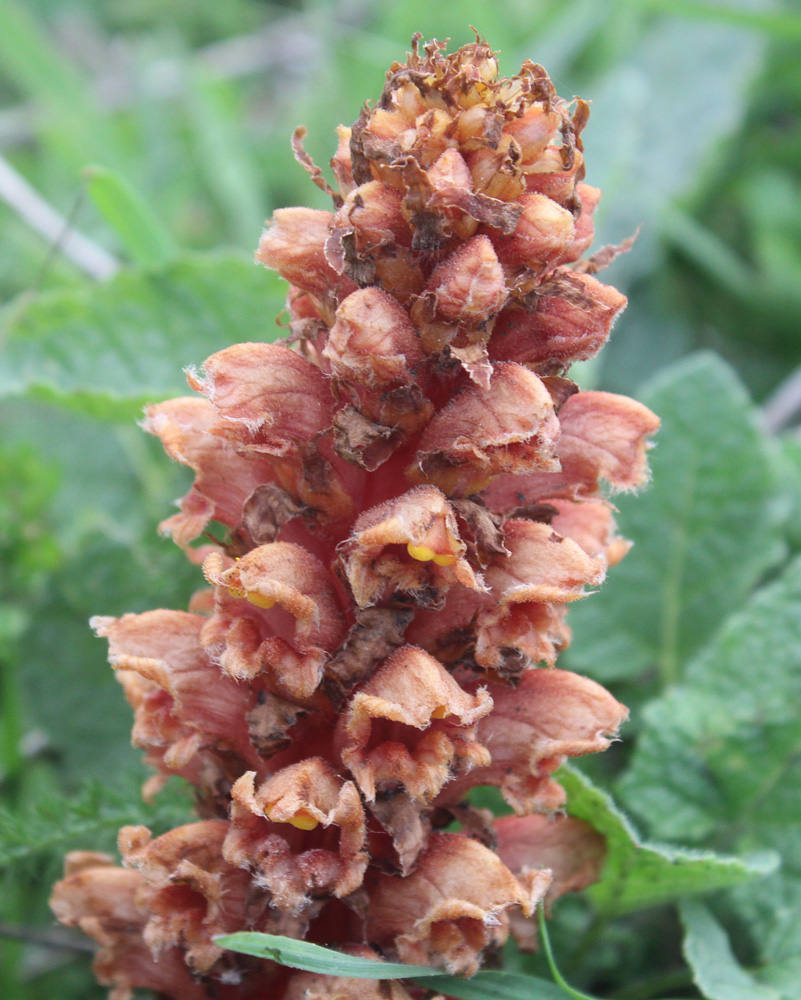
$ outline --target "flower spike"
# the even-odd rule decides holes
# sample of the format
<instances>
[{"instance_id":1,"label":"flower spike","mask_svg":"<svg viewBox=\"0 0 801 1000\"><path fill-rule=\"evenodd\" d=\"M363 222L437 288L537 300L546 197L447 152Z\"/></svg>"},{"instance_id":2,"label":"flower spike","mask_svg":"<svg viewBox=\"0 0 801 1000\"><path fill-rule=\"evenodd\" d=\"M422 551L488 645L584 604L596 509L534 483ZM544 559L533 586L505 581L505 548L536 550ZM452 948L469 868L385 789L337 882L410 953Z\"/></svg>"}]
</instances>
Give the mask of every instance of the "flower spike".
<instances>
[{"instance_id":1,"label":"flower spike","mask_svg":"<svg viewBox=\"0 0 801 1000\"><path fill-rule=\"evenodd\" d=\"M155 837L145 827L124 827L118 840L124 867L89 851L71 855L51 900L56 917L99 943L95 971L117 1000L142 987L172 1000L423 1000L423 987L297 972L221 949L215 935L241 930L280 934L337 947L349 955L403 961L469 976L513 933L523 947L534 947L534 909L597 879L607 845L592 827L562 814L566 795L554 774L565 759L606 749L628 713L600 684L555 666L570 639L569 606L590 596L629 548L616 532L609 495L647 482L647 450L659 418L633 399L577 386L568 368L600 351L627 299L593 276L614 254L588 258L600 191L586 183L582 139L589 105L560 99L543 68L527 61L513 79L499 76L496 56L481 38L455 51L416 36L406 62L392 64L379 99L339 132L329 182L303 149L303 128L291 140L297 161L332 202L330 209L278 208L264 231L255 259L287 280L288 340L225 346L187 376L194 395L152 405L143 424L194 476L194 484L162 527L202 570L209 587L193 599L190 612L162 610L93 620L134 712L133 739L154 771L146 795L176 773L194 787L201 818ZM496 786L517 815L495 821L464 798L476 786ZM215 544L191 547L213 521Z\"/></svg>"}]
</instances>

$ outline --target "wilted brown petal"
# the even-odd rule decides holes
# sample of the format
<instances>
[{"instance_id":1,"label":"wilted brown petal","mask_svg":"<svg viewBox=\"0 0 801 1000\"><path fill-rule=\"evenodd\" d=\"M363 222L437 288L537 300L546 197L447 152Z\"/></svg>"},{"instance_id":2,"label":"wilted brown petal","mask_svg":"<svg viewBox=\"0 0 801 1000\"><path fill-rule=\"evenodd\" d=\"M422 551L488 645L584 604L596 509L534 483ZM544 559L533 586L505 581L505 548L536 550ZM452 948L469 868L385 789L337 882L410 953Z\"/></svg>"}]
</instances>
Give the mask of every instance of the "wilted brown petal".
<instances>
[{"instance_id":1,"label":"wilted brown petal","mask_svg":"<svg viewBox=\"0 0 801 1000\"><path fill-rule=\"evenodd\" d=\"M323 308L333 310L339 300L355 288L352 280L334 270L326 260L324 250L333 218L333 213L305 208L283 208L275 211L271 224L264 230L255 259L267 267L277 271L290 283L313 295Z\"/></svg>"},{"instance_id":2,"label":"wilted brown petal","mask_svg":"<svg viewBox=\"0 0 801 1000\"><path fill-rule=\"evenodd\" d=\"M514 361L525 365L551 367L555 363L563 366L592 357L600 350L608 337L614 321L626 305L626 297L611 286L604 285L590 276L559 270L552 279L540 286L534 303L528 308L518 305L507 308L498 318L488 349L492 359Z\"/></svg>"},{"instance_id":3,"label":"wilted brown petal","mask_svg":"<svg viewBox=\"0 0 801 1000\"><path fill-rule=\"evenodd\" d=\"M584 585L597 585L604 579L606 560L591 557L575 542L558 534L548 524L520 519L510 519L503 524L508 555L498 555L484 573L494 599L479 610L476 619L476 662L483 667L497 669L503 674L514 676L527 665L526 658L535 664L543 661L553 666L559 650L569 644L570 633L563 621L563 613L556 606L582 597Z\"/></svg>"},{"instance_id":4,"label":"wilted brown petal","mask_svg":"<svg viewBox=\"0 0 801 1000\"><path fill-rule=\"evenodd\" d=\"M601 479L607 481L613 490L630 490L642 485L647 479L646 451L649 446L648 439L659 428L659 420L647 407L627 397L599 391L586 391L575 394L564 405L559 416L562 431L558 451L564 474L572 481L592 487Z\"/></svg>"},{"instance_id":5,"label":"wilted brown petal","mask_svg":"<svg viewBox=\"0 0 801 1000\"><path fill-rule=\"evenodd\" d=\"M189 383L193 388L206 394L223 420L239 430L238 441L254 450L282 458L300 443L308 441L330 427L333 410L333 400L324 374L303 357L284 346L264 343L237 344L206 359L201 374L189 373Z\"/></svg>"},{"instance_id":6,"label":"wilted brown petal","mask_svg":"<svg viewBox=\"0 0 801 1000\"><path fill-rule=\"evenodd\" d=\"M551 871L553 879L545 900L552 903L567 892L581 891L598 880L606 855L606 842L604 837L583 821L563 814L548 815L537 814L526 816L506 816L495 820L494 827L497 838L497 853L505 865L518 877L529 869L547 869Z\"/></svg>"},{"instance_id":7,"label":"wilted brown petal","mask_svg":"<svg viewBox=\"0 0 801 1000\"><path fill-rule=\"evenodd\" d=\"M502 263L513 269L523 268L540 271L549 265L560 262L575 237L575 224L571 213L545 194L527 193L518 200L523 210L514 232L508 236L496 231L488 230L498 256Z\"/></svg>"},{"instance_id":8,"label":"wilted brown petal","mask_svg":"<svg viewBox=\"0 0 801 1000\"><path fill-rule=\"evenodd\" d=\"M499 476L482 491L483 500L491 510L506 513L550 500L556 497L569 498L591 497L601 492L604 479L612 491L633 489L647 481L648 471L646 457L650 438L659 426L659 419L645 406L627 397L596 391L577 392L566 400L559 413L561 432L557 452L562 467L560 472Z\"/></svg>"},{"instance_id":9,"label":"wilted brown petal","mask_svg":"<svg viewBox=\"0 0 801 1000\"><path fill-rule=\"evenodd\" d=\"M93 964L94 972L101 985L113 987L109 1000L130 1000L134 988L153 989L177 1000L206 1000L207 995L201 984L195 982L179 950L172 949L163 954L157 964L141 934L148 914L136 901L143 884L142 876L137 872L115 867L108 862L96 865L84 864L72 872L68 855L66 878L54 886L50 904L57 919L68 927L77 927L100 945Z\"/></svg>"},{"instance_id":10,"label":"wilted brown petal","mask_svg":"<svg viewBox=\"0 0 801 1000\"><path fill-rule=\"evenodd\" d=\"M437 660L418 648L404 645L392 655L354 696L340 723L338 736L343 762L350 770L368 801L375 801L377 789L404 787L414 797L425 801L435 796L454 773L488 762L487 750L474 739L475 722L491 710L491 700L482 688L473 695L467 694Z\"/></svg>"},{"instance_id":11,"label":"wilted brown petal","mask_svg":"<svg viewBox=\"0 0 801 1000\"><path fill-rule=\"evenodd\" d=\"M550 525L562 535L575 541L585 552L594 557L603 557L609 567L616 565L630 549L631 543L617 534L611 505L607 501L597 500L581 500L553 499L545 502L554 507L555 513Z\"/></svg>"},{"instance_id":12,"label":"wilted brown petal","mask_svg":"<svg viewBox=\"0 0 801 1000\"><path fill-rule=\"evenodd\" d=\"M255 896L247 874L226 862L220 852L230 824L217 819L182 825L153 840L146 827L125 827L120 831L119 845L125 864L140 869L145 883L138 897L149 913L142 936L157 959L164 949L179 947L184 951L187 964L197 972L206 974L227 953L213 942L213 936L248 929L261 929L259 918L266 907L266 894L259 900Z\"/></svg>"},{"instance_id":13,"label":"wilted brown petal","mask_svg":"<svg viewBox=\"0 0 801 1000\"><path fill-rule=\"evenodd\" d=\"M387 293L377 288L365 288L352 293L340 305L323 354L330 362L334 376L368 388L384 389L414 381L414 368L422 362L423 354L416 332L406 311Z\"/></svg>"},{"instance_id":14,"label":"wilted brown petal","mask_svg":"<svg viewBox=\"0 0 801 1000\"><path fill-rule=\"evenodd\" d=\"M326 666L326 674L323 684L324 689L337 708L341 706L355 685L372 673L378 663L383 660L396 648L404 643L404 631L414 616L414 609L406 604L377 608L366 608L356 612L355 621L337 652Z\"/></svg>"},{"instance_id":15,"label":"wilted brown petal","mask_svg":"<svg viewBox=\"0 0 801 1000\"><path fill-rule=\"evenodd\" d=\"M126 692L125 675L132 673L140 677L145 685L133 685L132 694L136 695L134 742L145 749L156 748L163 751L163 764L171 770L181 771L199 750L208 748L226 756L236 755L242 767L259 765L259 758L249 739L245 716L255 703L255 693L225 676L209 658L200 642L200 632L206 620L203 616L177 611L157 610L138 615L128 614L119 619L96 617L91 623L99 636L109 638L109 661L121 673Z\"/></svg>"},{"instance_id":16,"label":"wilted brown petal","mask_svg":"<svg viewBox=\"0 0 801 1000\"><path fill-rule=\"evenodd\" d=\"M475 236L445 260L433 273L428 284L428 292L434 313L451 322L467 326L476 326L487 321L502 308L507 296L504 275L489 239L485 236Z\"/></svg>"}]
</instances>

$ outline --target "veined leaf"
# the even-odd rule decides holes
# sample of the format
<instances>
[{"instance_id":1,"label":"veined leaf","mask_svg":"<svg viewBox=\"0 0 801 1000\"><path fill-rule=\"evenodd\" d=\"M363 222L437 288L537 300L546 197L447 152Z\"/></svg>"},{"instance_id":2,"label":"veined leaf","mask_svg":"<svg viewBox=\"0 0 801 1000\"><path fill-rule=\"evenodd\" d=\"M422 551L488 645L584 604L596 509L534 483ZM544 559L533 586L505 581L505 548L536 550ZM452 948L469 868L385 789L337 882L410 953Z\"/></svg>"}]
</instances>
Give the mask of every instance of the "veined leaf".
<instances>
[{"instance_id":1,"label":"veined leaf","mask_svg":"<svg viewBox=\"0 0 801 1000\"><path fill-rule=\"evenodd\" d=\"M91 415L127 421L139 416L143 404L187 392L182 372L184 366L201 363L207 355L233 343L274 339L281 332L273 320L282 309L286 286L280 278L235 254L189 255L158 270L122 272L106 284L53 292L8 306L0 321L0 334L4 343L0 357L0 396L32 396L54 401Z\"/></svg>"},{"instance_id":2,"label":"veined leaf","mask_svg":"<svg viewBox=\"0 0 801 1000\"><path fill-rule=\"evenodd\" d=\"M686 668L685 682L650 704L645 711L646 728L634 752L632 765L620 787L632 807L667 837L701 840L725 822L797 821L801 814L801 782L783 780L785 768L793 768L801 751L798 723L801 709L801 559L796 559L779 579L757 593L746 608L729 620L713 642ZM774 792L782 792L779 801L774 802Z\"/></svg>"},{"instance_id":3,"label":"veined leaf","mask_svg":"<svg viewBox=\"0 0 801 1000\"><path fill-rule=\"evenodd\" d=\"M646 725L620 789L627 803L664 836L700 841L713 835L752 848L777 849L782 855L782 871L752 887L742 886L731 892L730 901L744 921L764 963L788 961L801 953L801 854L797 829L801 816L801 735L798 724L801 708L801 561L798 557L775 582L759 591L744 610L733 616L710 645L687 668L686 681L649 705L645 712Z\"/></svg>"},{"instance_id":4,"label":"veined leaf","mask_svg":"<svg viewBox=\"0 0 801 1000\"><path fill-rule=\"evenodd\" d=\"M557 775L568 793L568 812L587 822L606 838L608 853L600 881L587 891L598 911L608 914L619 914L742 883L775 870L777 858L770 853L748 860L718 855L710 851L692 851L643 841L625 815L617 808L609 795L595 786L577 770L565 767Z\"/></svg>"},{"instance_id":5,"label":"veined leaf","mask_svg":"<svg viewBox=\"0 0 801 1000\"><path fill-rule=\"evenodd\" d=\"M781 557L784 504L778 489L778 457L734 371L714 355L700 354L673 366L640 395L643 400L663 421L650 457L654 481L641 496L618 498L620 531L636 545L623 562L612 570L603 590L570 611L575 640L569 652L570 666L604 681L641 675L657 667L665 684L678 680L682 664L701 647L721 620L741 605L760 576Z\"/></svg>"}]
</instances>

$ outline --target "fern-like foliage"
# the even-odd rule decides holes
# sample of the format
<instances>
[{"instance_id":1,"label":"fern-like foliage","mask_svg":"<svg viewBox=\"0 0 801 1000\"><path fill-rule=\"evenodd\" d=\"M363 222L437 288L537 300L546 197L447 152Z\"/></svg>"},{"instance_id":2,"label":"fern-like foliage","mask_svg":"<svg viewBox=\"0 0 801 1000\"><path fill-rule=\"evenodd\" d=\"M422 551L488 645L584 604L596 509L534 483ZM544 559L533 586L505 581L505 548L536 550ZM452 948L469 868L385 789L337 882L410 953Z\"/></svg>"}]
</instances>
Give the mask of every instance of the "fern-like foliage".
<instances>
[{"instance_id":1,"label":"fern-like foliage","mask_svg":"<svg viewBox=\"0 0 801 1000\"><path fill-rule=\"evenodd\" d=\"M0 807L0 868L56 851L60 853L73 848L103 850L112 846L120 825L144 824L157 834L192 819L191 799L185 787L177 781L170 782L153 803L142 802L137 783L129 779L115 787L96 781L87 782L73 795L49 796L22 810Z\"/></svg>"}]
</instances>

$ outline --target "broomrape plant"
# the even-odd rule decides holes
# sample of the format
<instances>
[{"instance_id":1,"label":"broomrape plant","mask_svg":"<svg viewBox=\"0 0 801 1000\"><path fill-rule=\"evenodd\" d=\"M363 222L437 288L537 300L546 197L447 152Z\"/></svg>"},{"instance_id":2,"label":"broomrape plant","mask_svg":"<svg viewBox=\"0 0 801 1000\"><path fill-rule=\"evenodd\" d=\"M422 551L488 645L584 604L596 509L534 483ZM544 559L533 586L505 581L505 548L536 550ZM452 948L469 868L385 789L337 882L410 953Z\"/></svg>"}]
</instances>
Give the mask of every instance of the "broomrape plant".
<instances>
[{"instance_id":1,"label":"broomrape plant","mask_svg":"<svg viewBox=\"0 0 801 1000\"><path fill-rule=\"evenodd\" d=\"M648 408L624 396L579 389L566 372L601 349L626 298L594 276L622 248L607 248L587 259L600 192L586 183L581 137L589 107L560 99L542 67L527 61L513 79L499 78L494 54L480 39L447 56L443 43L415 40L407 62L391 66L379 101L339 134L331 188L294 135L295 156L332 200L332 210L278 209L259 244L256 259L288 280L288 336L283 344L246 343L223 349L187 375L195 394L148 407L144 427L196 476L177 513L160 525L201 569L209 587L196 593L188 611L159 610L92 620L134 712L133 740L153 770L147 797L176 773L195 789L199 819L155 838L143 826L125 826L118 836L124 868L97 852L72 852L51 900L57 918L96 940L95 974L121 1000L139 986L176 1000L422 997L420 985L292 971L276 961L228 951L216 936L259 931L334 947L353 957L384 959L471 977L510 934L532 947L535 909L598 879L606 840L586 822L564 814L565 790L551 775L567 758L605 750L628 711L598 683L554 665L569 641L568 605L599 585L629 547L616 531L608 493L638 488L647 478L646 449L660 421ZM479 786L496 786L516 815L499 819L471 804L468 792ZM226 538L192 546L212 521L226 526Z\"/></svg>"}]
</instances>

